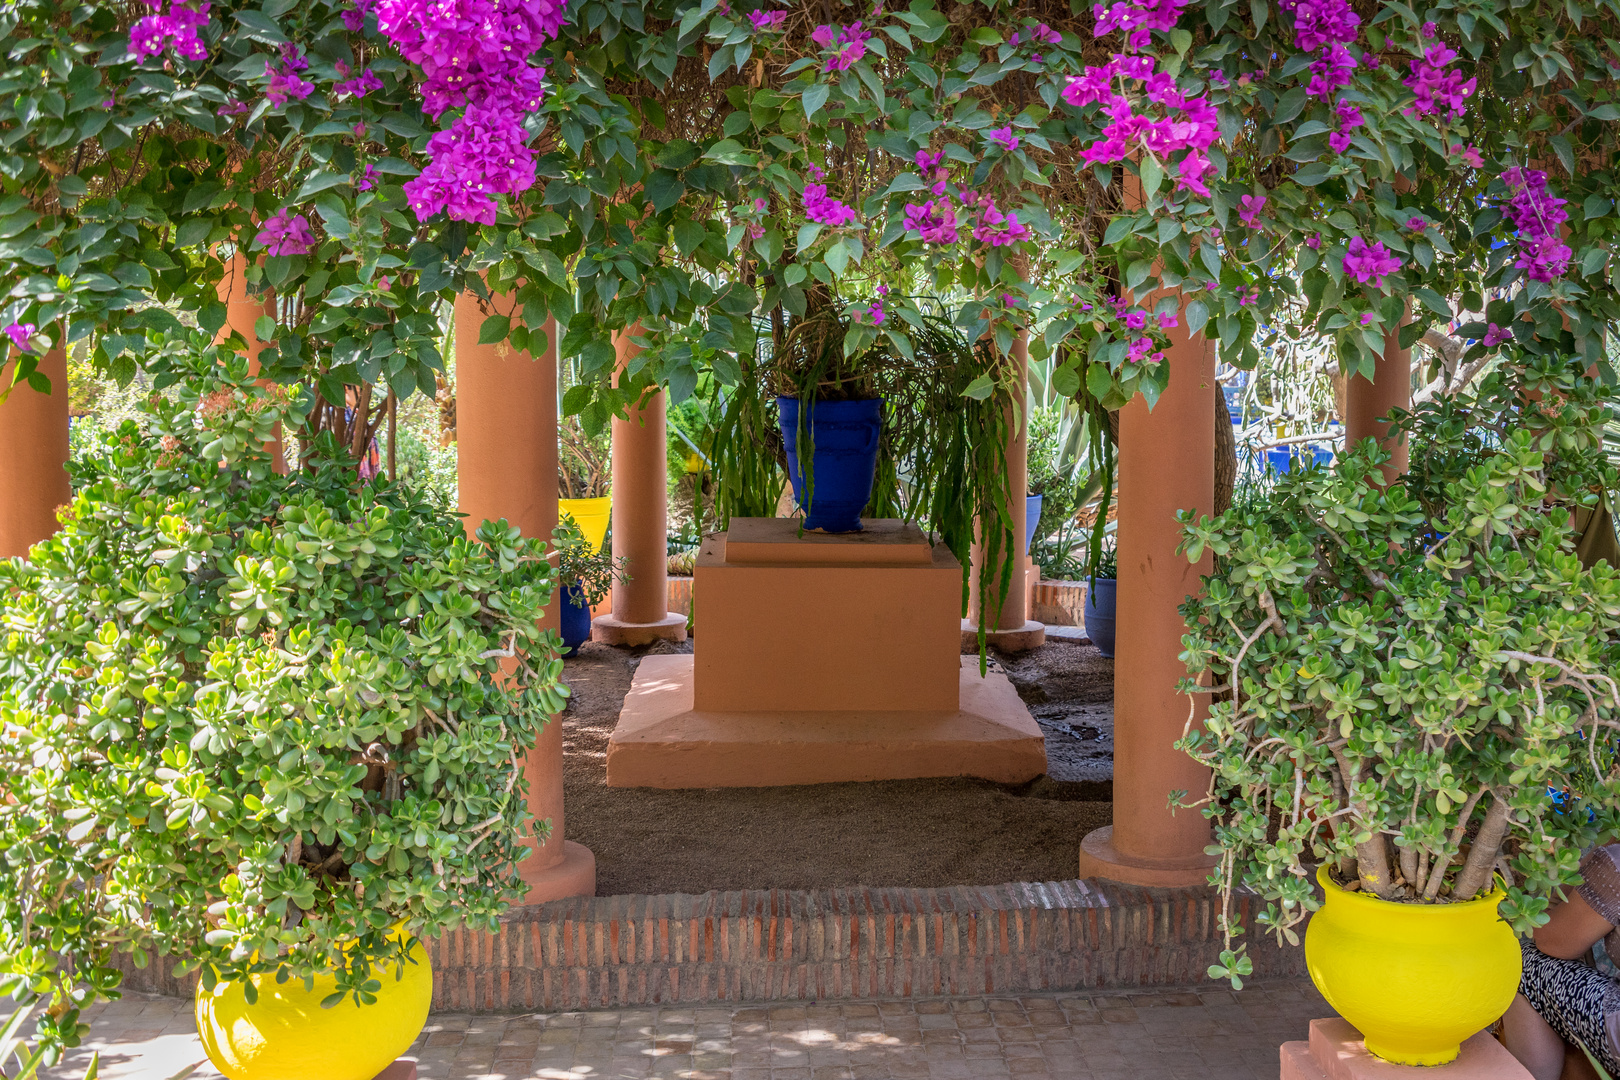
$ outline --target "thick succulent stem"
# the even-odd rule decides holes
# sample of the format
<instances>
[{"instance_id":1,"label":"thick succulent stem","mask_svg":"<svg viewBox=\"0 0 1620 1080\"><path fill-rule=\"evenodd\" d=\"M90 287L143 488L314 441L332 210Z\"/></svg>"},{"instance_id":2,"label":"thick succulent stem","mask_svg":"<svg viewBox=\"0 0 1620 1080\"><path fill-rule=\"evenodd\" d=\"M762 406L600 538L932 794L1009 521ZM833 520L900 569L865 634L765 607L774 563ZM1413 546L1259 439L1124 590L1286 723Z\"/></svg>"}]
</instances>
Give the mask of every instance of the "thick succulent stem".
<instances>
[{"instance_id":1,"label":"thick succulent stem","mask_svg":"<svg viewBox=\"0 0 1620 1080\"><path fill-rule=\"evenodd\" d=\"M1492 791L1492 805L1487 812L1453 888L1453 898L1460 901L1471 899L1490 882L1501 844L1508 830L1510 808L1505 798L1498 792Z\"/></svg>"},{"instance_id":2,"label":"thick succulent stem","mask_svg":"<svg viewBox=\"0 0 1620 1080\"><path fill-rule=\"evenodd\" d=\"M1389 898L1394 890L1387 843L1384 835L1375 829L1367 839L1356 845L1357 876L1362 890L1382 898ZM1331 750L1338 765L1347 799L1356 809L1355 817L1365 821L1367 815L1353 794L1359 779L1359 770L1352 768L1341 747L1333 746ZM1346 827L1357 830L1358 824L1353 820Z\"/></svg>"}]
</instances>

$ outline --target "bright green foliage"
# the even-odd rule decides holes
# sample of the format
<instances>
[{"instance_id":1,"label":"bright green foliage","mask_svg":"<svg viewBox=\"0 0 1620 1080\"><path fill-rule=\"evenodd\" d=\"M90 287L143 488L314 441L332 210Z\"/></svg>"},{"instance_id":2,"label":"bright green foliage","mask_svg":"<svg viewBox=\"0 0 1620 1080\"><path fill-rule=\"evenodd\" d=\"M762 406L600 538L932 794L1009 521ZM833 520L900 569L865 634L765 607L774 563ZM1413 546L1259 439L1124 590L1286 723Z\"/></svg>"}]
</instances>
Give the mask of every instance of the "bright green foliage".
<instances>
[{"instance_id":1,"label":"bright green foliage","mask_svg":"<svg viewBox=\"0 0 1620 1080\"><path fill-rule=\"evenodd\" d=\"M525 889L514 869L531 831L520 762L549 718L565 706L555 636L536 627L554 580L541 546L499 521L466 538L460 518L401 486L361 482L330 448L296 476L273 475L261 442L297 416L253 384L243 357L209 347L202 336L175 400L153 394L141 429L129 421L84 466L60 533L0 568L5 618L0 660L0 971L28 974L34 992L56 995L41 1036L73 1040L84 992L116 987L113 951L201 972L204 982L271 971L296 978L336 968L340 992L366 1002L377 988L369 962L398 952L391 925L427 937L459 925L488 928Z\"/></svg>"},{"instance_id":2,"label":"bright green foliage","mask_svg":"<svg viewBox=\"0 0 1620 1080\"><path fill-rule=\"evenodd\" d=\"M1319 861L1337 862L1341 879L1387 899L1423 903L1470 899L1501 873L1509 889L1501 914L1521 933L1542 922L1554 889L1576 883L1581 849L1620 829L1620 780L1613 732L1620 727L1620 574L1604 561L1586 570L1573 551L1570 504L1593 499L1575 483L1602 455L1579 434L1608 415L1575 363L1540 362L1540 379L1489 379L1479 396L1423 409L1407 422L1414 433L1415 483L1380 486L1385 455L1369 442L1328 469L1286 473L1267 498L1185 526L1189 558L1212 552L1217 570L1184 606L1189 694L1214 696L1205 725L1191 728L1178 745L1214 771L1208 798L1197 801L1214 825L1220 889L1252 888L1267 902L1259 922L1283 938L1318 904L1310 868ZM1250 962L1231 948L1212 974L1240 980ZM1568 402L1533 398L1526 390L1562 384L1572 389ZM1518 408L1517 430L1498 432L1509 401Z\"/></svg>"}]
</instances>

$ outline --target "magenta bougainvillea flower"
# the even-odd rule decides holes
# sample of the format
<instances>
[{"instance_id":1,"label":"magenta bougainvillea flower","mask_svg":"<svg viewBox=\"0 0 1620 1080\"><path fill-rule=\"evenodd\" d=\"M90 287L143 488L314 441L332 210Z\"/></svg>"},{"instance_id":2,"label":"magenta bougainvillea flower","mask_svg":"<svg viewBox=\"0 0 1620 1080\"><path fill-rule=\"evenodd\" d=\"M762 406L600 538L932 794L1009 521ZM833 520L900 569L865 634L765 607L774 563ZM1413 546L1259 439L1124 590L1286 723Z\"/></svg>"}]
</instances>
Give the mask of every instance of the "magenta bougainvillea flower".
<instances>
[{"instance_id":1,"label":"magenta bougainvillea flower","mask_svg":"<svg viewBox=\"0 0 1620 1080\"><path fill-rule=\"evenodd\" d=\"M783 29L787 16L786 10L766 11L756 9L748 15L755 33L772 32L779 32Z\"/></svg>"},{"instance_id":2,"label":"magenta bougainvillea flower","mask_svg":"<svg viewBox=\"0 0 1620 1080\"><path fill-rule=\"evenodd\" d=\"M1010 152L1017 150L1020 144L1020 139L1014 132L1012 126L1008 125L1001 128L991 129L987 134L988 139L1002 147L1005 151Z\"/></svg>"},{"instance_id":3,"label":"magenta bougainvillea flower","mask_svg":"<svg viewBox=\"0 0 1620 1080\"><path fill-rule=\"evenodd\" d=\"M1205 153L1218 137L1217 111L1206 98L1184 96L1171 75L1157 70L1155 57L1118 55L1107 65L1088 67L1083 75L1069 78L1061 94L1068 104L1077 108L1098 103L1111 122L1104 126L1102 137L1082 150L1082 155L1089 163L1118 163L1140 149L1165 162L1181 152L1173 171L1176 186L1206 197L1210 194L1203 178L1215 168ZM1157 16L1141 25L1155 30L1163 20ZM1150 108L1138 113L1137 94ZM1112 14L1105 21L1099 14L1098 35ZM1140 30L1132 32L1129 40L1135 41Z\"/></svg>"},{"instance_id":4,"label":"magenta bougainvillea flower","mask_svg":"<svg viewBox=\"0 0 1620 1080\"><path fill-rule=\"evenodd\" d=\"M376 0L378 27L422 73L423 110L436 119L449 109L464 109L448 130L436 133L428 142L429 165L405 186L406 197L420 220L444 211L453 219L492 224L496 216L496 195L517 193L534 186L536 161L523 122L543 104L545 66L528 60L545 42L555 39L566 21L566 0Z\"/></svg>"},{"instance_id":5,"label":"magenta bougainvillea flower","mask_svg":"<svg viewBox=\"0 0 1620 1080\"><path fill-rule=\"evenodd\" d=\"M1400 269L1401 259L1387 250L1381 241L1369 242L1358 236L1351 239L1342 262L1342 268L1345 274L1360 283L1372 285L1376 288L1384 288L1387 277Z\"/></svg>"},{"instance_id":6,"label":"magenta bougainvillea flower","mask_svg":"<svg viewBox=\"0 0 1620 1080\"><path fill-rule=\"evenodd\" d=\"M1240 207L1238 213L1239 220L1246 228L1257 229L1261 227L1258 216L1266 204L1268 198L1264 195L1243 195L1240 199Z\"/></svg>"},{"instance_id":7,"label":"magenta bougainvillea flower","mask_svg":"<svg viewBox=\"0 0 1620 1080\"><path fill-rule=\"evenodd\" d=\"M30 340L37 330L36 324L13 322L5 327L4 331L9 337L15 349L21 352L28 352L32 351Z\"/></svg>"},{"instance_id":8,"label":"magenta bougainvillea flower","mask_svg":"<svg viewBox=\"0 0 1620 1080\"><path fill-rule=\"evenodd\" d=\"M1029 239L1031 234L1027 226L1018 221L1016 211L1004 214L997 208L992 200L985 198L982 203L979 221L972 231L973 238L994 247L1008 246Z\"/></svg>"},{"instance_id":9,"label":"magenta bougainvillea flower","mask_svg":"<svg viewBox=\"0 0 1620 1080\"><path fill-rule=\"evenodd\" d=\"M380 78L376 76L370 68L366 68L360 74L335 83L333 87L334 94L338 96L352 96L357 99L365 97L369 92L383 89L383 84ZM340 60L334 65L340 75L349 76L350 70L347 64Z\"/></svg>"},{"instance_id":10,"label":"magenta bougainvillea flower","mask_svg":"<svg viewBox=\"0 0 1620 1080\"><path fill-rule=\"evenodd\" d=\"M1484 347L1493 348L1512 339L1512 334L1509 330L1490 322L1487 327L1487 331L1483 341Z\"/></svg>"},{"instance_id":11,"label":"magenta bougainvillea flower","mask_svg":"<svg viewBox=\"0 0 1620 1080\"><path fill-rule=\"evenodd\" d=\"M1566 200L1552 196L1548 188L1546 172L1513 167L1503 171L1502 178L1511 194L1504 212L1514 225L1519 251L1515 266L1524 270L1531 280L1550 283L1562 278L1568 271L1573 252L1561 238L1560 227L1567 219Z\"/></svg>"},{"instance_id":12,"label":"magenta bougainvillea flower","mask_svg":"<svg viewBox=\"0 0 1620 1080\"><path fill-rule=\"evenodd\" d=\"M303 214L291 215L289 209L283 208L265 222L264 226L255 238L255 243L266 247L267 253L272 256L307 255L314 245L314 237L309 220Z\"/></svg>"},{"instance_id":13,"label":"magenta bougainvillea flower","mask_svg":"<svg viewBox=\"0 0 1620 1080\"><path fill-rule=\"evenodd\" d=\"M905 228L909 232L917 232L925 243L936 244L953 244L961 237L954 207L949 199L941 198L920 204L906 204L904 211Z\"/></svg>"},{"instance_id":14,"label":"magenta bougainvillea flower","mask_svg":"<svg viewBox=\"0 0 1620 1080\"><path fill-rule=\"evenodd\" d=\"M1423 57L1410 61L1410 71L1403 81L1415 96L1414 103L1403 110L1408 116L1448 115L1453 119L1460 119L1464 112L1465 101L1475 91L1476 79L1463 80L1461 72L1449 67L1459 57L1456 52L1443 44L1436 44L1425 49Z\"/></svg>"},{"instance_id":15,"label":"magenta bougainvillea flower","mask_svg":"<svg viewBox=\"0 0 1620 1080\"><path fill-rule=\"evenodd\" d=\"M207 50L198 33L209 21L210 3L206 0L195 6L175 0L168 0L166 10L161 2L153 3L158 12L135 21L129 32L128 49L138 63L159 55L172 46L176 54L187 60L199 61L206 58Z\"/></svg>"},{"instance_id":16,"label":"magenta bougainvillea flower","mask_svg":"<svg viewBox=\"0 0 1620 1080\"><path fill-rule=\"evenodd\" d=\"M864 57L867 50L865 42L872 37L872 32L863 28L862 22L856 21L847 26L825 24L817 26L811 35L811 39L824 50L833 50L824 63L823 71L829 73L847 70Z\"/></svg>"},{"instance_id":17,"label":"magenta bougainvillea flower","mask_svg":"<svg viewBox=\"0 0 1620 1080\"><path fill-rule=\"evenodd\" d=\"M813 221L833 227L840 227L854 222L857 217L856 212L850 206L828 196L826 186L818 182L805 185L802 201L807 216Z\"/></svg>"}]
</instances>

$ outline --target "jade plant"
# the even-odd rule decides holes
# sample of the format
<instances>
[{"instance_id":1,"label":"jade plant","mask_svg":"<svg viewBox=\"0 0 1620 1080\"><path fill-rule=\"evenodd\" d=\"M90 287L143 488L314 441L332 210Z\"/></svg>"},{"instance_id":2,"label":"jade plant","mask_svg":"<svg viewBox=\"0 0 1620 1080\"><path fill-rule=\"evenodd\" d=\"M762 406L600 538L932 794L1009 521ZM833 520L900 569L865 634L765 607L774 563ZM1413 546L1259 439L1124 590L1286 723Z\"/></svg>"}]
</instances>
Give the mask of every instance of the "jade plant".
<instances>
[{"instance_id":1,"label":"jade plant","mask_svg":"<svg viewBox=\"0 0 1620 1080\"><path fill-rule=\"evenodd\" d=\"M1614 741L1620 718L1620 574L1604 560L1585 567L1575 551L1574 511L1597 496L1580 481L1602 452L1578 433L1608 415L1579 377L1580 363L1530 362L1465 401L1448 401L1402 421L1414 440L1412 482L1383 483L1387 454L1369 440L1335 464L1283 474L1269 496L1184 525L1188 557L1212 553L1215 571L1185 605L1186 693L1211 701L1202 725L1190 721L1179 746L1212 771L1203 798L1171 797L1212 819L1226 949L1210 975L1238 983L1251 969L1229 901L1240 887L1259 895L1258 926L1293 944L1298 926L1320 903L1311 870L1326 862L1337 885L1399 903L1440 904L1475 900L1501 884L1501 916L1522 934L1540 924L1558 891L1577 883L1581 850L1620 831L1620 782ZM1549 374L1565 368L1567 397L1542 396Z\"/></svg>"},{"instance_id":2,"label":"jade plant","mask_svg":"<svg viewBox=\"0 0 1620 1080\"><path fill-rule=\"evenodd\" d=\"M329 970L338 981L326 1004L371 1002L381 987L374 964L403 956L405 935L432 936L458 926L487 929L525 890L515 866L549 824L529 818L522 758L566 698L554 634L536 629L555 579L542 547L503 522L483 523L470 539L459 516L404 486L358 479L352 461L329 435L317 441L303 471L277 476L263 447L277 426L298 423L299 396L256 387L244 356L199 337L170 385L78 468L74 498L59 511L61 530L22 558L1 563L0 712L0 973L26 976L29 995L49 998L39 1031L46 1044L73 1044L81 1005L118 987L115 953L199 975L205 986L258 974L307 979Z\"/></svg>"}]
</instances>

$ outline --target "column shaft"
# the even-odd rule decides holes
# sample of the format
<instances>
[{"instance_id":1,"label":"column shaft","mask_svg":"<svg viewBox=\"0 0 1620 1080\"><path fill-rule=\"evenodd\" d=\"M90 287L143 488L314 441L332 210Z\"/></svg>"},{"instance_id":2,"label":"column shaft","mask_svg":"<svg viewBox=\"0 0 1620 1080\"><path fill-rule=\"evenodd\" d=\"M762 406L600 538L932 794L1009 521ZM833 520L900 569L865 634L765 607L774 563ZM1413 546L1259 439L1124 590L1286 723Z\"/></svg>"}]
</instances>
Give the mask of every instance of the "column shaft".
<instances>
[{"instance_id":1,"label":"column shaft","mask_svg":"<svg viewBox=\"0 0 1620 1080\"><path fill-rule=\"evenodd\" d=\"M555 322L548 319L544 329L547 341L544 355L536 358L501 344L478 344L479 330L488 314L472 294L458 296L455 311L459 503L470 536L483 521L505 519L548 547L558 520L557 371ZM525 760L529 810L537 820L551 820L551 834L519 868L531 888L527 903L595 893L595 859L585 847L564 839L562 719L553 716ZM548 606L541 626L551 630L558 629L560 588ZM503 312L510 307L510 298L496 298Z\"/></svg>"},{"instance_id":2,"label":"column shaft","mask_svg":"<svg viewBox=\"0 0 1620 1080\"><path fill-rule=\"evenodd\" d=\"M1409 408L1411 396L1411 350L1399 347L1398 330L1386 334L1383 354L1376 360L1375 377L1371 381L1360 375L1352 375L1346 380L1345 397L1346 449L1365 438L1376 438L1393 456L1384 467L1386 483L1408 471L1408 449L1404 439L1389 438L1388 425L1379 421L1394 408Z\"/></svg>"},{"instance_id":3,"label":"column shaft","mask_svg":"<svg viewBox=\"0 0 1620 1080\"><path fill-rule=\"evenodd\" d=\"M225 341L233 331L240 333L247 344L246 354L250 361L250 371L256 375L260 369L259 357L265 346L258 338L254 329L257 319L263 316L275 317L274 295L267 290L256 297L250 294L246 278L247 260L239 249L227 264L225 273L217 286L218 297L226 306L226 321L216 337L216 343ZM275 438L265 443L265 451L271 455L273 471L286 474L287 468L281 430L278 424ZM260 385L269 385L269 380L259 380Z\"/></svg>"},{"instance_id":4,"label":"column shaft","mask_svg":"<svg viewBox=\"0 0 1620 1080\"><path fill-rule=\"evenodd\" d=\"M1199 798L1207 786L1208 772L1174 747L1188 718L1190 700L1175 689L1186 670L1178 658L1185 626L1177 607L1200 587L1199 576L1211 572L1210 556L1193 565L1175 551L1181 538L1174 514L1183 508L1209 514L1214 501L1214 348L1202 335L1190 339L1183 326L1171 330L1169 387L1151 410L1140 396L1121 409L1119 426L1118 613L1115 676L1114 824L1087 836L1082 845L1079 874L1141 885L1181 885L1201 882L1214 860L1202 852L1210 837L1208 822L1196 811L1169 812L1168 793L1181 789Z\"/></svg>"},{"instance_id":5,"label":"column shaft","mask_svg":"<svg viewBox=\"0 0 1620 1080\"><path fill-rule=\"evenodd\" d=\"M41 394L25 382L16 385L0 408L0 483L0 558L27 555L30 547L57 531L56 509L69 501L71 494L65 465L69 455L69 399L66 352L55 348L44 355L37 370L51 381L50 394ZM14 348L0 374L9 383L18 353Z\"/></svg>"},{"instance_id":6,"label":"column shaft","mask_svg":"<svg viewBox=\"0 0 1620 1080\"><path fill-rule=\"evenodd\" d=\"M612 420L612 548L615 559L624 559L628 580L613 584L611 613L593 620L593 640L624 645L644 645L660 639L680 641L686 638L686 619L668 611L667 580L667 482L668 462L665 396L657 390L629 409L626 418ZM619 373L642 350L630 340L640 329L632 328L614 335Z\"/></svg>"}]
</instances>

